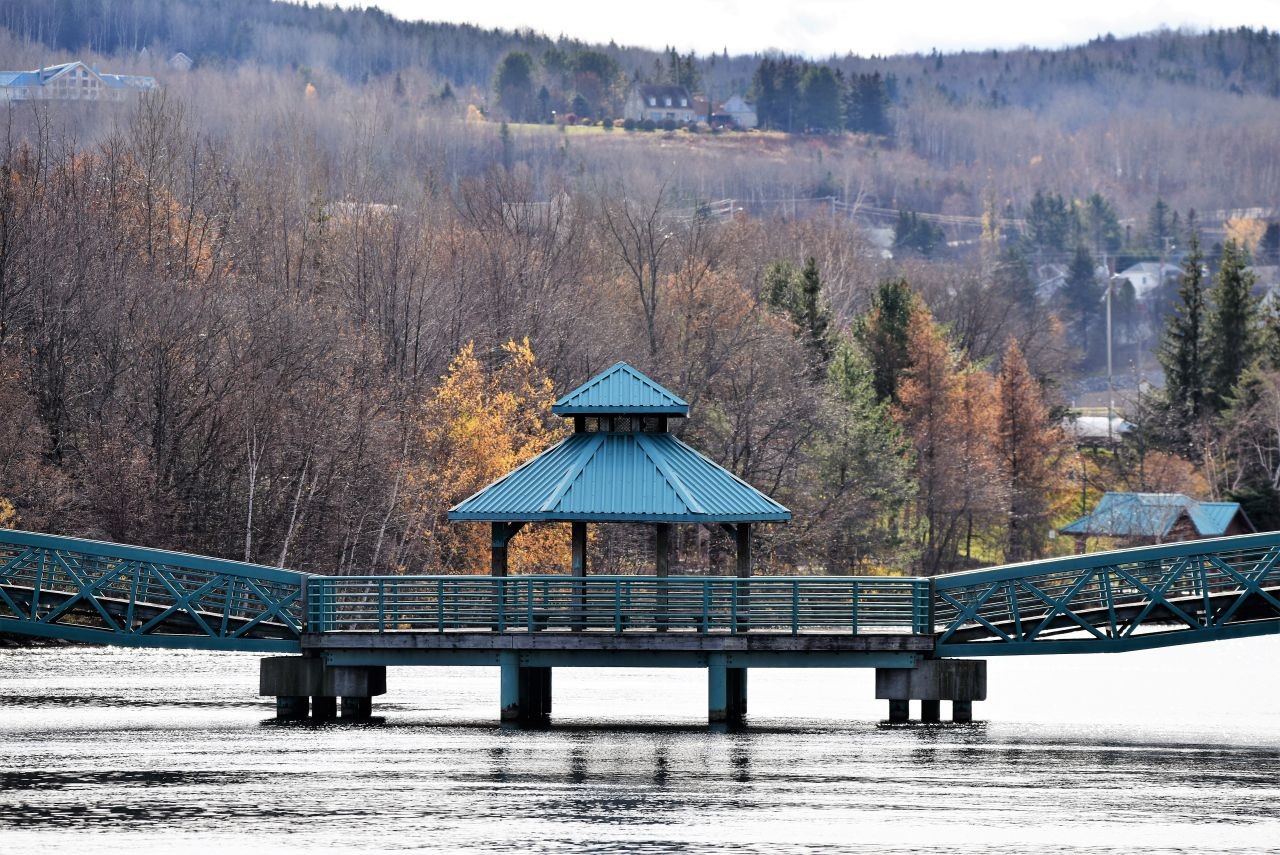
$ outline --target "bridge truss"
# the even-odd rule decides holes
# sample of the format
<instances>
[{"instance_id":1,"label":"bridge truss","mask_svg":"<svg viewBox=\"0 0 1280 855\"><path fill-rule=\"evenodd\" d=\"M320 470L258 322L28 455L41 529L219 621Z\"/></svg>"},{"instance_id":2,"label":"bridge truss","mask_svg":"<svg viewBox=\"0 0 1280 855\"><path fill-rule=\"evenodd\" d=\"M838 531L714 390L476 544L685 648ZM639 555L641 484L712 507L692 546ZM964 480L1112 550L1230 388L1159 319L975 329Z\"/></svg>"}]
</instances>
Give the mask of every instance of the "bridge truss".
<instances>
[{"instance_id":1,"label":"bridge truss","mask_svg":"<svg viewBox=\"0 0 1280 855\"><path fill-rule=\"evenodd\" d=\"M1275 633L1280 633L1280 532L1136 548L1018 564L941 576L934 580L934 618L938 657L1115 652Z\"/></svg>"},{"instance_id":2,"label":"bridge truss","mask_svg":"<svg viewBox=\"0 0 1280 855\"><path fill-rule=\"evenodd\" d=\"M146 548L18 531L0 531L0 631L123 646L286 652L300 652L305 574L269 567Z\"/></svg>"}]
</instances>

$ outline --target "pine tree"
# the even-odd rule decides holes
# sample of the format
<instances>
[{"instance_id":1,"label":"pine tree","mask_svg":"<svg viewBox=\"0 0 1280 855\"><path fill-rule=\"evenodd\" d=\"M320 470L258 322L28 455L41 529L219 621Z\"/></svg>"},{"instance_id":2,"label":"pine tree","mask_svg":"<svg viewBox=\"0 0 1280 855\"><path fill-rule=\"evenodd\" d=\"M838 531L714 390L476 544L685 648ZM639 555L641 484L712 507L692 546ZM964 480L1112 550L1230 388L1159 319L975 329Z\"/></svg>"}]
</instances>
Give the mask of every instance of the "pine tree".
<instances>
[{"instance_id":1,"label":"pine tree","mask_svg":"<svg viewBox=\"0 0 1280 855\"><path fill-rule=\"evenodd\" d=\"M1063 294L1063 298L1069 316L1075 325L1078 343L1082 350L1088 351L1091 325L1099 313L1103 290L1096 281L1094 261L1089 252L1083 245L1078 245L1069 268Z\"/></svg>"},{"instance_id":2,"label":"pine tree","mask_svg":"<svg viewBox=\"0 0 1280 855\"><path fill-rule=\"evenodd\" d=\"M856 325L856 335L871 362L873 373L873 385L878 401L896 400L900 377L912 362L909 347L909 323L919 300L905 279L889 279L880 284L869 309Z\"/></svg>"},{"instance_id":3,"label":"pine tree","mask_svg":"<svg viewBox=\"0 0 1280 855\"><path fill-rule=\"evenodd\" d=\"M823 293L822 281L814 258L810 256L799 273L789 262L783 261L770 265L765 274L764 296L770 306L787 314L797 328L797 335L803 340L811 355L811 361L819 376L825 373L834 348L831 311Z\"/></svg>"},{"instance_id":4,"label":"pine tree","mask_svg":"<svg viewBox=\"0 0 1280 855\"><path fill-rule=\"evenodd\" d=\"M1176 444L1183 445L1191 437L1193 427L1204 415L1204 400L1208 383L1206 375L1205 342L1206 309L1203 276L1204 259L1198 235L1193 233L1190 238L1189 253L1184 261L1178 295L1179 305L1167 323L1163 342L1158 356L1165 373L1164 401Z\"/></svg>"},{"instance_id":5,"label":"pine tree","mask_svg":"<svg viewBox=\"0 0 1280 855\"><path fill-rule=\"evenodd\" d=\"M1008 562L1040 558L1048 531L1053 492L1058 480L1056 463L1064 448L1063 431L1052 421L1040 387L1033 377L1021 348L1013 338L1009 340L996 381L996 393L999 409L997 437L1002 479L1007 503L1006 512L1005 557Z\"/></svg>"},{"instance_id":6,"label":"pine tree","mask_svg":"<svg viewBox=\"0 0 1280 855\"><path fill-rule=\"evenodd\" d=\"M1214 414L1221 412L1243 373L1258 353L1259 337L1257 300L1251 295L1255 279L1253 273L1247 270L1247 252L1232 239L1225 243L1218 273L1211 294L1212 310L1209 314L1207 327L1208 363L1206 374L1208 381L1207 399Z\"/></svg>"}]
</instances>

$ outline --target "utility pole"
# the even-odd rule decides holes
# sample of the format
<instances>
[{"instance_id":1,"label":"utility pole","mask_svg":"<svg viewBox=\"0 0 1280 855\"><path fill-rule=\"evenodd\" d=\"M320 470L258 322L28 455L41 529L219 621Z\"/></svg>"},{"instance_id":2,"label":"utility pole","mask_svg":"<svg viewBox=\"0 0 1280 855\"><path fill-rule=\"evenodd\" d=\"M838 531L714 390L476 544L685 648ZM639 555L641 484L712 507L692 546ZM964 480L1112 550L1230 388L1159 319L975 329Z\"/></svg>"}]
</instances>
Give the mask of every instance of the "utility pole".
<instances>
[{"instance_id":1,"label":"utility pole","mask_svg":"<svg viewBox=\"0 0 1280 855\"><path fill-rule=\"evenodd\" d=\"M1106 353L1107 369L1108 403L1107 417L1108 421L1107 430L1109 444L1114 444L1113 430L1114 412L1114 394L1112 328L1112 277L1110 271L1110 265L1104 252L1102 256L1104 272L1106 279Z\"/></svg>"}]
</instances>

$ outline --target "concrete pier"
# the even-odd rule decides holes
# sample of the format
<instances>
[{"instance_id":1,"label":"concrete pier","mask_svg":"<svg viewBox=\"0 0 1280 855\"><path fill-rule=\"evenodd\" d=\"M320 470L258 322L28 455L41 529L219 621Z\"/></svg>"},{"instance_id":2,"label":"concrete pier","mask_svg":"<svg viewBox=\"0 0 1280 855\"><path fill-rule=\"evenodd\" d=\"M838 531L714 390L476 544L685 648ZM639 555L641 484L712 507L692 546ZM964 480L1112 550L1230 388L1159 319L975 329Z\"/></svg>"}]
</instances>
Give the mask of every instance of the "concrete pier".
<instances>
[{"instance_id":1,"label":"concrete pier","mask_svg":"<svg viewBox=\"0 0 1280 855\"><path fill-rule=\"evenodd\" d=\"M710 654L708 658L708 721L712 723L722 723L737 724L742 722L747 712L747 668L728 666L728 657L722 654Z\"/></svg>"},{"instance_id":2,"label":"concrete pier","mask_svg":"<svg viewBox=\"0 0 1280 855\"><path fill-rule=\"evenodd\" d=\"M923 659L913 668L876 668L876 698L890 700L890 722L904 722L909 720L909 703L913 700L921 701L921 721L938 723L941 719L941 700L952 701L953 721L964 723L972 720L972 702L987 699L986 660Z\"/></svg>"},{"instance_id":3,"label":"concrete pier","mask_svg":"<svg viewBox=\"0 0 1280 855\"><path fill-rule=\"evenodd\" d=\"M516 722L528 724L549 724L552 708L552 667L521 666L518 655L511 652L502 654L500 664L500 717L502 721Z\"/></svg>"},{"instance_id":4,"label":"concrete pier","mask_svg":"<svg viewBox=\"0 0 1280 855\"><path fill-rule=\"evenodd\" d=\"M307 717L309 697L313 719L329 720L337 717L338 698L342 699L342 718L369 718L372 707L372 698L386 693L386 667L381 665L341 666L327 666L319 656L303 656L266 657L260 660L260 695L277 697L277 719L299 719Z\"/></svg>"}]
</instances>

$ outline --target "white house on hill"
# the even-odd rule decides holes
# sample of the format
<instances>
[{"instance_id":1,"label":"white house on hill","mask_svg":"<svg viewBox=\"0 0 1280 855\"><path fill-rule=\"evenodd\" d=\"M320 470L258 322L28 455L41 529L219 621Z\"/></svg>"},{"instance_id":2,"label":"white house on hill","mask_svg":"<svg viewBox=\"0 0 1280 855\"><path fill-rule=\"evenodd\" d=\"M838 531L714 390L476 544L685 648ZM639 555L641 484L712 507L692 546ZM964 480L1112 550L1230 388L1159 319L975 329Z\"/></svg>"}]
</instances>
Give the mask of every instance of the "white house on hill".
<instances>
[{"instance_id":1,"label":"white house on hill","mask_svg":"<svg viewBox=\"0 0 1280 855\"><path fill-rule=\"evenodd\" d=\"M742 96L735 94L724 102L715 110L715 114L726 116L733 121L736 126L743 129L751 129L758 126L758 118L754 107L745 101Z\"/></svg>"},{"instance_id":2,"label":"white house on hill","mask_svg":"<svg viewBox=\"0 0 1280 855\"><path fill-rule=\"evenodd\" d=\"M624 117L639 121L650 120L657 122L671 120L682 123L694 122L699 118L693 106L693 100L685 86L640 84L632 87L624 104Z\"/></svg>"}]
</instances>

